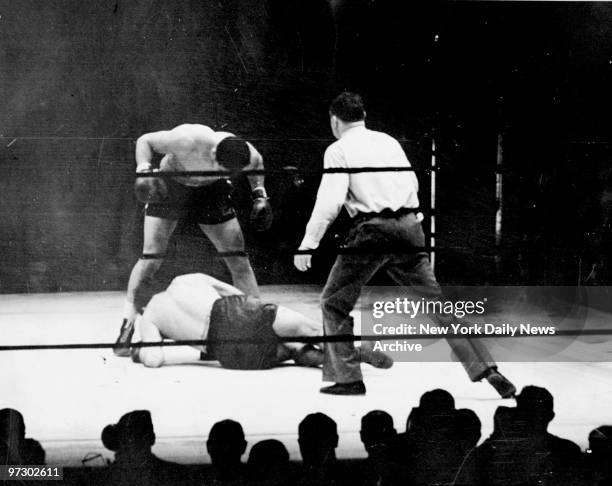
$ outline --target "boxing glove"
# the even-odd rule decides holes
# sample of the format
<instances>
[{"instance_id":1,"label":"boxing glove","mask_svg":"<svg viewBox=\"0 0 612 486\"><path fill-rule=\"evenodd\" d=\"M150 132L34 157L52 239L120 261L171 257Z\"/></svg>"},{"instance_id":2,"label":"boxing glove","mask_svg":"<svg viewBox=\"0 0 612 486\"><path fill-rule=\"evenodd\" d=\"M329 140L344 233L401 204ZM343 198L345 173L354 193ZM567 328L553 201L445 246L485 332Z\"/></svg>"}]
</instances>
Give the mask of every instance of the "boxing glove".
<instances>
[{"instance_id":1,"label":"boxing glove","mask_svg":"<svg viewBox=\"0 0 612 486\"><path fill-rule=\"evenodd\" d=\"M168 188L166 182L160 177L137 177L134 185L134 189L136 197L141 203L158 203L164 201L168 194ZM146 169L139 172L155 172L151 169Z\"/></svg>"}]
</instances>

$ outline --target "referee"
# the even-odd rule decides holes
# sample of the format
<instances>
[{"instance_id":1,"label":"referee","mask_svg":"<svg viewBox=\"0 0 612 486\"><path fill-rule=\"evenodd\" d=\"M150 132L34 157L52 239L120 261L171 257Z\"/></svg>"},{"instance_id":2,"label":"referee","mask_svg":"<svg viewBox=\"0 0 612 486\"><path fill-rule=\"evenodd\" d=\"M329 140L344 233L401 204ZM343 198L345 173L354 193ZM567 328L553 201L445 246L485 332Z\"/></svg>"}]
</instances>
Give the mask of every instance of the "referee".
<instances>
[{"instance_id":1,"label":"referee","mask_svg":"<svg viewBox=\"0 0 612 486\"><path fill-rule=\"evenodd\" d=\"M419 210L418 181L413 171L382 171L354 173L325 173L322 178L314 207L299 250L315 250L330 224L335 220L344 204L353 222L346 243L347 248L365 250L356 254L338 254L321 296L324 329L326 336L353 334L353 320L350 315L362 289L378 270L384 270L399 286L411 286L424 298L435 300L441 297L441 289L435 277L426 252L404 253L393 253L393 249L402 249L425 246L425 239L421 224L423 217ZM331 129L337 140L328 147L324 156L324 168L393 167L411 167L399 142L387 134L367 129L365 125L366 112L361 97L356 93L343 92L332 101L329 112ZM366 392L357 351L351 342L325 343L323 380L336 383L321 389L322 393L338 395L362 395ZM515 395L515 387L500 373L487 350L477 339L454 338L448 340L455 353L462 362L471 380L478 381L484 378L505 398ZM299 271L307 271L311 266L311 255L296 254L293 263ZM390 249L386 255L380 249Z\"/></svg>"}]
</instances>

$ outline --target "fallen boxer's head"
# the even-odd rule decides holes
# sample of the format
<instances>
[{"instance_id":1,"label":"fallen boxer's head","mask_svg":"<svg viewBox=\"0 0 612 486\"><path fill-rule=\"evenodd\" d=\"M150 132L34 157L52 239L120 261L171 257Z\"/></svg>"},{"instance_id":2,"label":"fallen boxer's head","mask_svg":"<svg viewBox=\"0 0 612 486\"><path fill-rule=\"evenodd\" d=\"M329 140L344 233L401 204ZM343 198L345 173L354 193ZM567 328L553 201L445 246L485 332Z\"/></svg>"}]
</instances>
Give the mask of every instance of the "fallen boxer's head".
<instances>
[{"instance_id":1,"label":"fallen boxer's head","mask_svg":"<svg viewBox=\"0 0 612 486\"><path fill-rule=\"evenodd\" d=\"M232 321L245 320L252 323L257 322L266 322L273 323L275 319L277 311L277 305L269 303L264 303L258 298L252 296L237 295L225 297L226 304L224 308L225 318Z\"/></svg>"}]
</instances>

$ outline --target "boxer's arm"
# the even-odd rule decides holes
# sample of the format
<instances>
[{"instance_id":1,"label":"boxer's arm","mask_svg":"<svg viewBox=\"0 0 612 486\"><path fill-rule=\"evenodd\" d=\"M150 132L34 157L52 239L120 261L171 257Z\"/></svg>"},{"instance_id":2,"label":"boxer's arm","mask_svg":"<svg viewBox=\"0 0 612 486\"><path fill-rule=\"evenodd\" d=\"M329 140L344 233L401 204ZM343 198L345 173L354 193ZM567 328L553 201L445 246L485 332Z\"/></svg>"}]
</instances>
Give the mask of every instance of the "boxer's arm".
<instances>
[{"instance_id":1,"label":"boxer's arm","mask_svg":"<svg viewBox=\"0 0 612 486\"><path fill-rule=\"evenodd\" d=\"M172 365L198 362L200 355L200 349L195 349L188 346L178 346L166 347L160 346L158 347L144 347L140 349L139 357L144 366L156 368L165 365ZM142 318L140 323L141 327L141 337L143 341L150 342L162 341L162 337L156 325L149 319Z\"/></svg>"},{"instance_id":2,"label":"boxer's arm","mask_svg":"<svg viewBox=\"0 0 612 486\"><path fill-rule=\"evenodd\" d=\"M264 175L250 175L248 177L252 192L251 193L253 200L253 205L250 216L251 225L258 231L263 231L267 230L271 227L273 220L273 213L264 184ZM264 169L263 159L257 150L250 144L248 144L251 151L251 164L244 169L246 170L260 170Z\"/></svg>"},{"instance_id":3,"label":"boxer's arm","mask_svg":"<svg viewBox=\"0 0 612 486\"><path fill-rule=\"evenodd\" d=\"M140 332L141 340L145 342L151 342L164 341L159 330L145 310L144 315L139 320L138 325ZM147 367L159 367L163 365L165 361L164 352L164 348L160 346L161 347L144 347L140 349L139 354L140 361Z\"/></svg>"},{"instance_id":4,"label":"boxer's arm","mask_svg":"<svg viewBox=\"0 0 612 486\"><path fill-rule=\"evenodd\" d=\"M151 169L151 163L154 153L167 154L171 153L175 154L189 151L191 142L181 131L176 130L154 132L145 134L138 138L136 142L135 157L138 172L146 171Z\"/></svg>"},{"instance_id":5,"label":"boxer's arm","mask_svg":"<svg viewBox=\"0 0 612 486\"><path fill-rule=\"evenodd\" d=\"M253 145L247 142L251 155L250 162L248 166L243 169L245 170L263 170L264 168L263 158ZM264 185L265 179L264 175L248 175L247 178L249 182L252 191L262 187L265 191Z\"/></svg>"},{"instance_id":6,"label":"boxer's arm","mask_svg":"<svg viewBox=\"0 0 612 486\"><path fill-rule=\"evenodd\" d=\"M247 143L251 152L251 157L250 164L244 170L263 170L264 168L263 158L259 152L255 149L253 145L248 142ZM265 183L265 175L247 175L252 192L260 188L263 189L263 194L265 198L266 196L264 183Z\"/></svg>"}]
</instances>

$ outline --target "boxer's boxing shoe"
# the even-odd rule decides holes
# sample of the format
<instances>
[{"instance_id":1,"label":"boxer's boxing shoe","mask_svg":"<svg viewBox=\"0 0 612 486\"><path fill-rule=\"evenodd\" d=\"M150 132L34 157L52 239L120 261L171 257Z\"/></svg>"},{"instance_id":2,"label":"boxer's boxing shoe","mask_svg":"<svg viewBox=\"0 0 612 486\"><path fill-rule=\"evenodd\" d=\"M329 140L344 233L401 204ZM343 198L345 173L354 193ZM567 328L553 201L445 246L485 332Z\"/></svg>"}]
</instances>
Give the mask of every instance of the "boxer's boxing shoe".
<instances>
[{"instance_id":1,"label":"boxer's boxing shoe","mask_svg":"<svg viewBox=\"0 0 612 486\"><path fill-rule=\"evenodd\" d=\"M516 389L514 385L505 377L495 369L491 369L484 377L494 389L498 392L501 397L505 399L514 397L516 394Z\"/></svg>"},{"instance_id":2,"label":"boxer's boxing shoe","mask_svg":"<svg viewBox=\"0 0 612 486\"><path fill-rule=\"evenodd\" d=\"M363 381L355 381L357 382L345 383L337 383L333 385L321 388L320 392L325 394L340 395L366 395L366 389L365 385Z\"/></svg>"},{"instance_id":3,"label":"boxer's boxing shoe","mask_svg":"<svg viewBox=\"0 0 612 486\"><path fill-rule=\"evenodd\" d=\"M124 319L122 323L119 335L113 347L113 352L116 356L121 357L130 357L130 348L131 340L133 336L135 328L134 324L135 323Z\"/></svg>"},{"instance_id":4,"label":"boxer's boxing shoe","mask_svg":"<svg viewBox=\"0 0 612 486\"><path fill-rule=\"evenodd\" d=\"M392 367L394 362L392 358L386 354L380 351L374 349L374 342L363 342L361 346L356 348L359 354L360 360L369 364L377 368L388 369Z\"/></svg>"}]
</instances>

